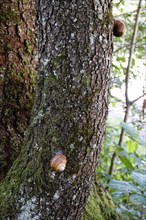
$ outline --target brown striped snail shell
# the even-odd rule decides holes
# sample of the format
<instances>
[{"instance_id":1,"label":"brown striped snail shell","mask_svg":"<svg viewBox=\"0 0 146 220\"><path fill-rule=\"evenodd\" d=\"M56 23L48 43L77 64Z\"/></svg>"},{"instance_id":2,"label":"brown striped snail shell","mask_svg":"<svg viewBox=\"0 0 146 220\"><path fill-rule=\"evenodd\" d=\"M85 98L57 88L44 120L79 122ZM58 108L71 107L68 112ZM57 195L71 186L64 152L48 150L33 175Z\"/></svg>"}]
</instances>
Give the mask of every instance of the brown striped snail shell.
<instances>
[{"instance_id":1,"label":"brown striped snail shell","mask_svg":"<svg viewBox=\"0 0 146 220\"><path fill-rule=\"evenodd\" d=\"M122 21L118 19L114 19L114 20L113 35L117 37L119 37L123 36L126 32L126 28L124 22L122 22Z\"/></svg>"},{"instance_id":2,"label":"brown striped snail shell","mask_svg":"<svg viewBox=\"0 0 146 220\"><path fill-rule=\"evenodd\" d=\"M51 160L51 164L50 165L52 170L56 172L61 172L65 170L67 162L67 159L65 155L61 154L56 154Z\"/></svg>"}]
</instances>

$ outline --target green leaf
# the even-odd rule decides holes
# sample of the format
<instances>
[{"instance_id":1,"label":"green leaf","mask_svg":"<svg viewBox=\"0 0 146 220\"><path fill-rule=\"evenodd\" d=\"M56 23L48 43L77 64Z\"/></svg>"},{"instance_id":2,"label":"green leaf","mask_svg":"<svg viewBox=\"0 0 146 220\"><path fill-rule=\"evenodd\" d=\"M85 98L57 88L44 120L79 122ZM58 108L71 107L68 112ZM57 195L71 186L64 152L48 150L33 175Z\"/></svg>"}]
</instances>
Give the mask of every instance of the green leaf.
<instances>
[{"instance_id":1,"label":"green leaf","mask_svg":"<svg viewBox=\"0 0 146 220\"><path fill-rule=\"evenodd\" d=\"M139 133L132 127L124 122L121 122L121 126L130 137L132 139L138 142L140 143L138 144L142 144L140 145L145 146L145 144L144 140L139 137Z\"/></svg>"},{"instance_id":2,"label":"green leaf","mask_svg":"<svg viewBox=\"0 0 146 220\"><path fill-rule=\"evenodd\" d=\"M118 147L116 150L117 153L119 158L124 165L125 165L127 169L133 170L134 168L129 158L129 156L125 150L121 147Z\"/></svg>"},{"instance_id":3,"label":"green leaf","mask_svg":"<svg viewBox=\"0 0 146 220\"><path fill-rule=\"evenodd\" d=\"M111 189L116 190L127 193L128 191L128 193L135 192L137 193L139 190L137 187L132 184L129 183L125 181L112 180L112 182L111 180L109 184L108 184Z\"/></svg>"},{"instance_id":4,"label":"green leaf","mask_svg":"<svg viewBox=\"0 0 146 220\"><path fill-rule=\"evenodd\" d=\"M142 187L146 187L146 173L142 173L134 171L133 171L131 175L132 178Z\"/></svg>"},{"instance_id":5,"label":"green leaf","mask_svg":"<svg viewBox=\"0 0 146 220\"><path fill-rule=\"evenodd\" d=\"M123 192L119 191L115 191L115 193L112 193L113 198L116 199L122 198L122 200L124 196L124 198L128 195L123 196Z\"/></svg>"},{"instance_id":6,"label":"green leaf","mask_svg":"<svg viewBox=\"0 0 146 220\"><path fill-rule=\"evenodd\" d=\"M141 214L138 210L134 210L134 209L130 207L130 210L126 205L120 204L116 209L116 210L120 215L121 216L120 220L136 220L140 219L141 215Z\"/></svg>"},{"instance_id":7,"label":"green leaf","mask_svg":"<svg viewBox=\"0 0 146 220\"><path fill-rule=\"evenodd\" d=\"M119 66L118 66L114 64L111 65L118 70L120 69Z\"/></svg>"},{"instance_id":8,"label":"green leaf","mask_svg":"<svg viewBox=\"0 0 146 220\"><path fill-rule=\"evenodd\" d=\"M136 147L135 143L130 140L129 140L126 142L127 146L128 153L133 153L134 152ZM137 145L137 142L136 143Z\"/></svg>"},{"instance_id":9,"label":"green leaf","mask_svg":"<svg viewBox=\"0 0 146 220\"><path fill-rule=\"evenodd\" d=\"M132 66L136 65L135 64L135 59L133 57L132 62Z\"/></svg>"},{"instance_id":10,"label":"green leaf","mask_svg":"<svg viewBox=\"0 0 146 220\"><path fill-rule=\"evenodd\" d=\"M134 194L130 196L130 200L133 204L134 202L134 205L145 205L146 203L146 197L142 195Z\"/></svg>"},{"instance_id":11,"label":"green leaf","mask_svg":"<svg viewBox=\"0 0 146 220\"><path fill-rule=\"evenodd\" d=\"M128 158L120 156L119 157L119 158L124 165L125 165L127 169L133 170L134 168L131 162Z\"/></svg>"},{"instance_id":12,"label":"green leaf","mask_svg":"<svg viewBox=\"0 0 146 220\"><path fill-rule=\"evenodd\" d=\"M117 102L121 102L123 101L119 98L115 96L111 95L110 98Z\"/></svg>"},{"instance_id":13,"label":"green leaf","mask_svg":"<svg viewBox=\"0 0 146 220\"><path fill-rule=\"evenodd\" d=\"M116 147L116 152L119 153L125 150L121 147Z\"/></svg>"},{"instance_id":14,"label":"green leaf","mask_svg":"<svg viewBox=\"0 0 146 220\"><path fill-rule=\"evenodd\" d=\"M119 61L126 62L126 58L122 56L123 57L117 57L117 61Z\"/></svg>"}]
</instances>

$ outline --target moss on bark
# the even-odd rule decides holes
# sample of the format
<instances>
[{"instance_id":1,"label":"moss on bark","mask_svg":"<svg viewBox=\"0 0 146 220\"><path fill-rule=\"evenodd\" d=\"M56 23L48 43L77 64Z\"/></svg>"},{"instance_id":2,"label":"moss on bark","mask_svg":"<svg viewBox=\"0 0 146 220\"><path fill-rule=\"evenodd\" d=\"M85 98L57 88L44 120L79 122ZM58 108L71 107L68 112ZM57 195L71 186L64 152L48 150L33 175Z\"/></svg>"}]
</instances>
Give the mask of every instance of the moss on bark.
<instances>
[{"instance_id":1,"label":"moss on bark","mask_svg":"<svg viewBox=\"0 0 146 220\"><path fill-rule=\"evenodd\" d=\"M85 207L84 213L82 219L83 220L119 220L119 218L115 210L115 207L112 201L112 199L108 191L106 190L96 181L93 186L89 197L87 203Z\"/></svg>"}]
</instances>

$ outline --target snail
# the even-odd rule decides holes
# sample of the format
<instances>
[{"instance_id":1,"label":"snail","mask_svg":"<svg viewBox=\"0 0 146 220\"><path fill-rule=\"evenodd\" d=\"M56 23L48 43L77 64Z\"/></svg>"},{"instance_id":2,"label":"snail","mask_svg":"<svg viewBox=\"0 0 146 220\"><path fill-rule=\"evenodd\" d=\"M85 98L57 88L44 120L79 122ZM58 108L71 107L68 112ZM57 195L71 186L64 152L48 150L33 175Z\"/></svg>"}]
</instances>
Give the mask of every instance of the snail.
<instances>
[{"instance_id":1,"label":"snail","mask_svg":"<svg viewBox=\"0 0 146 220\"><path fill-rule=\"evenodd\" d=\"M117 37L119 37L123 36L126 32L126 28L124 22L122 22L122 21L118 19L114 19L114 20L113 35Z\"/></svg>"},{"instance_id":2,"label":"snail","mask_svg":"<svg viewBox=\"0 0 146 220\"><path fill-rule=\"evenodd\" d=\"M59 153L55 155L51 160L51 161L50 165L52 170L56 172L61 172L65 170L67 162L67 160L66 156L61 153Z\"/></svg>"}]
</instances>

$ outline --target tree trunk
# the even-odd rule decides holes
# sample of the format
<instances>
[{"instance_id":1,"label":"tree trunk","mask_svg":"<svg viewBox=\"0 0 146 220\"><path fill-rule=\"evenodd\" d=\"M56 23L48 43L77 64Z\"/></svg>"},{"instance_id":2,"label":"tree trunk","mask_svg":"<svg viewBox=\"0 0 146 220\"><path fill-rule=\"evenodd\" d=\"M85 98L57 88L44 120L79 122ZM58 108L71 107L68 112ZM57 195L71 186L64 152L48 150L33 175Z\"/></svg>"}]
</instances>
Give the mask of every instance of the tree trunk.
<instances>
[{"instance_id":1,"label":"tree trunk","mask_svg":"<svg viewBox=\"0 0 146 220\"><path fill-rule=\"evenodd\" d=\"M33 83L34 85L35 71L34 69L35 65L34 55L35 41L34 23L35 13L35 6L32 0L28 0L27 2L19 1L20 0L10 1L6 0L0 2L0 31L1 29L0 38L0 74L1 78L0 87L0 94L1 98L0 107L0 141L1 139L0 148L0 180L3 179L19 152L21 147L25 129L27 128L30 116L30 112L32 108L33 94L32 96Z\"/></svg>"},{"instance_id":2,"label":"tree trunk","mask_svg":"<svg viewBox=\"0 0 146 220\"><path fill-rule=\"evenodd\" d=\"M37 2L38 32L38 53L39 57L38 80L32 118L25 139L21 153L15 162L0 189L0 217L3 219L29 219L78 220L80 219L94 178L100 152L101 144L105 129L105 122L108 111L108 101L110 82L111 61L112 51L112 23L111 0L93 1L89 0L67 1L58 0L54 1L45 0ZM50 159L58 152L62 152L67 158L67 168L62 172L53 172L50 167Z\"/></svg>"}]
</instances>

